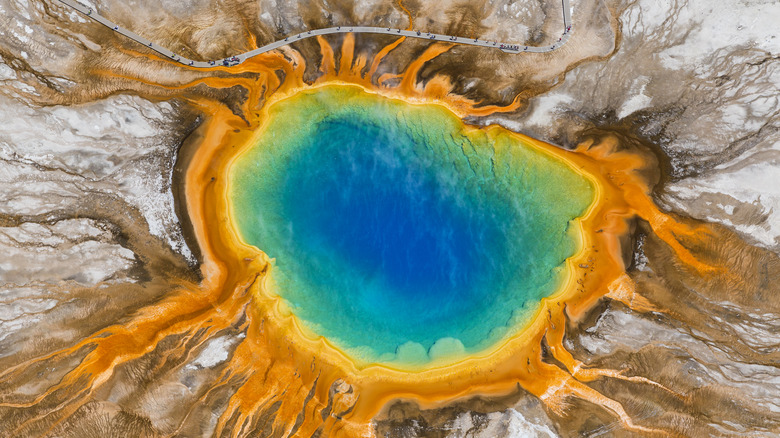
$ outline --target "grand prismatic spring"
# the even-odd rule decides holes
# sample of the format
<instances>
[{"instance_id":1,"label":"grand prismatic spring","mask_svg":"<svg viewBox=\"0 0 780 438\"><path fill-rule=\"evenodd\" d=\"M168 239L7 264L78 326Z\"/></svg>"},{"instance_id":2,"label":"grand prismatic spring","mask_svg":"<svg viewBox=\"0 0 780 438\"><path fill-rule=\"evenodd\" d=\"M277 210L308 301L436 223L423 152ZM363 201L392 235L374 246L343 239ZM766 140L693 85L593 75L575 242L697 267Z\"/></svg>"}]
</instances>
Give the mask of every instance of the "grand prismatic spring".
<instances>
[{"instance_id":1,"label":"grand prismatic spring","mask_svg":"<svg viewBox=\"0 0 780 438\"><path fill-rule=\"evenodd\" d=\"M553 418L576 417L577 429L623 436L703 436L694 417L657 414L667 408L720 417L731 408L726 396L690 395L690 389L653 375L652 353L621 351L614 361L591 359L571 339L611 305L636 314L685 321L699 337L715 333L695 307L710 308L703 296L740 303L764 289L777 269L776 259L745 245L724 228L665 212L654 203L653 190L661 178L657 154L641 142L610 132L590 130L567 150L490 123L490 117L522 110L536 89L518 90L495 105L479 101L432 65L455 46L441 42L422 45L401 69L383 68L403 46L404 37L365 51L358 51L354 34L331 38L319 37L303 50L283 47L232 66L199 71L174 64L187 75L174 81L107 62L90 67L89 74L109 84L93 93L128 90L151 99L176 99L197 115L172 172L181 222L197 253L196 275L180 275L175 261L149 262L139 276L150 282L121 293L149 298L107 323L96 324L88 336L29 344L13 364L0 371L0 437L55 436L103 436L119 408L138 413L119 436L317 437L444 436L443 429L404 434L409 421L433 420L442 412L496 412L529 397ZM637 244L669 273L665 279L631 270ZM119 52L140 65L174 65L153 53L124 48ZM172 397L183 407L170 411L153 397L135 399L136 388ZM229 339L230 351L214 360L200 358L216 339ZM735 353L770 363L774 353L739 346ZM684 296L691 305L672 304L678 282L700 292ZM184 369L205 369L203 378L179 378ZM152 244L116 231L135 247ZM150 405L167 414L140 414ZM100 208L111 209L111 200L100 198ZM760 425L759 414L740 413ZM101 420L90 430L90 414Z\"/></svg>"},{"instance_id":2,"label":"grand prismatic spring","mask_svg":"<svg viewBox=\"0 0 780 438\"><path fill-rule=\"evenodd\" d=\"M424 366L438 358L463 359L466 352L480 352L525 326L542 298L554 293L568 273L564 261L580 249L579 228L573 220L584 214L594 198L591 183L551 156L500 130L469 130L442 106L412 105L366 93L355 87L332 86L298 94L269 108L269 117L255 144L233 165L230 196L234 199L233 217L245 241L275 258L274 290L309 328L345 350L361 363L391 362L398 366Z\"/></svg>"}]
</instances>

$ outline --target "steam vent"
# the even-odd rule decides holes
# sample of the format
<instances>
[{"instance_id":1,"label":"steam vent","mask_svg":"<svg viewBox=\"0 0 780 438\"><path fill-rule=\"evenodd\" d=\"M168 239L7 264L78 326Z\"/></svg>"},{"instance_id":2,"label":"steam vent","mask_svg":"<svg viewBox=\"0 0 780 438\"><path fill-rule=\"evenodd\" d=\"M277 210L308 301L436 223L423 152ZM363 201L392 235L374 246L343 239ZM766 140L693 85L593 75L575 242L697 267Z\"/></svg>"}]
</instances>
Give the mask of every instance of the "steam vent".
<instances>
[{"instance_id":1,"label":"steam vent","mask_svg":"<svg viewBox=\"0 0 780 438\"><path fill-rule=\"evenodd\" d=\"M780 433L780 71L779 3L773 0L665 3L642 0L293 2L241 1L0 0L0 438L314 437L421 438L594 437L777 437Z\"/></svg>"}]
</instances>

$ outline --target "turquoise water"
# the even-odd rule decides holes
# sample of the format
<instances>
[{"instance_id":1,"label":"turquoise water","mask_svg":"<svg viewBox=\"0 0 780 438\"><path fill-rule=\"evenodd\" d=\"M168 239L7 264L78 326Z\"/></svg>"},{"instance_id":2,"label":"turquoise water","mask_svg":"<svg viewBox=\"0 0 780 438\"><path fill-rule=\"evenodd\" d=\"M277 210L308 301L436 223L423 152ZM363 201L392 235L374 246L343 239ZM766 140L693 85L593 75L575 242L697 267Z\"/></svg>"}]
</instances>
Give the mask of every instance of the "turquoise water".
<instances>
[{"instance_id":1,"label":"turquoise water","mask_svg":"<svg viewBox=\"0 0 780 438\"><path fill-rule=\"evenodd\" d=\"M564 260L578 250L576 235L570 221L583 213L592 200L592 185L560 162L517 142L509 135L465 134L458 119L439 106L417 106L370 95L351 87L326 87L274 105L270 123L254 145L235 165L231 174L233 213L242 237L277 260L274 273L279 293L303 322L353 356L365 362L423 363L438 358L455 357L484 349L518 329L543 297L554 292L560 281Z\"/></svg>"}]
</instances>

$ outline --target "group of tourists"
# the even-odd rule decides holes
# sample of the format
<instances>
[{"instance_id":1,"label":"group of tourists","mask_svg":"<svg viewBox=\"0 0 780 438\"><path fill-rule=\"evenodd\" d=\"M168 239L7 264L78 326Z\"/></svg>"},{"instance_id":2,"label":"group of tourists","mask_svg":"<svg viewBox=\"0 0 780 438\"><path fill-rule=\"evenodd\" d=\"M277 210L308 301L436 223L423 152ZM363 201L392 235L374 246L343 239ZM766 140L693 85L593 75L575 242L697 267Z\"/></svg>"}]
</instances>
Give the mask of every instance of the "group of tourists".
<instances>
[{"instance_id":1,"label":"group of tourists","mask_svg":"<svg viewBox=\"0 0 780 438\"><path fill-rule=\"evenodd\" d=\"M506 50L519 51L521 46L517 45L501 44L499 49ZM527 46L525 48L527 51Z\"/></svg>"}]
</instances>

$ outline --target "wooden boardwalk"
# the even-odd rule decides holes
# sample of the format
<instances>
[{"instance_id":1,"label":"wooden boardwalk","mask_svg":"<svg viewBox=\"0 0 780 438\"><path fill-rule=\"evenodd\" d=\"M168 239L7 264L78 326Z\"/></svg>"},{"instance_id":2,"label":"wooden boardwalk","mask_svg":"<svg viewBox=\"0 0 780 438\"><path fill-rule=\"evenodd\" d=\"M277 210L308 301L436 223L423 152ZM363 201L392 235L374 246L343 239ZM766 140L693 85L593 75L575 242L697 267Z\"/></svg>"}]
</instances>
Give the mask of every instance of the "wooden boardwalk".
<instances>
[{"instance_id":1,"label":"wooden boardwalk","mask_svg":"<svg viewBox=\"0 0 780 438\"><path fill-rule=\"evenodd\" d=\"M250 51L225 58L211 61L198 61L189 59L173 52L127 29L121 27L100 15L93 9L73 0L58 0L62 3L120 34L150 48L164 56L185 65L198 68L209 68L217 66L231 66L236 65L251 57L264 53L301 40L318 36L341 33L362 33L383 34L436 41L484 47L515 54L524 53L539 53L550 52L559 48L567 42L571 34L572 27L569 0L562 0L563 20L564 26L561 37L553 44L546 46L528 46L523 44L476 39L418 31L379 27L353 26L342 26L311 30L290 36Z\"/></svg>"}]
</instances>

